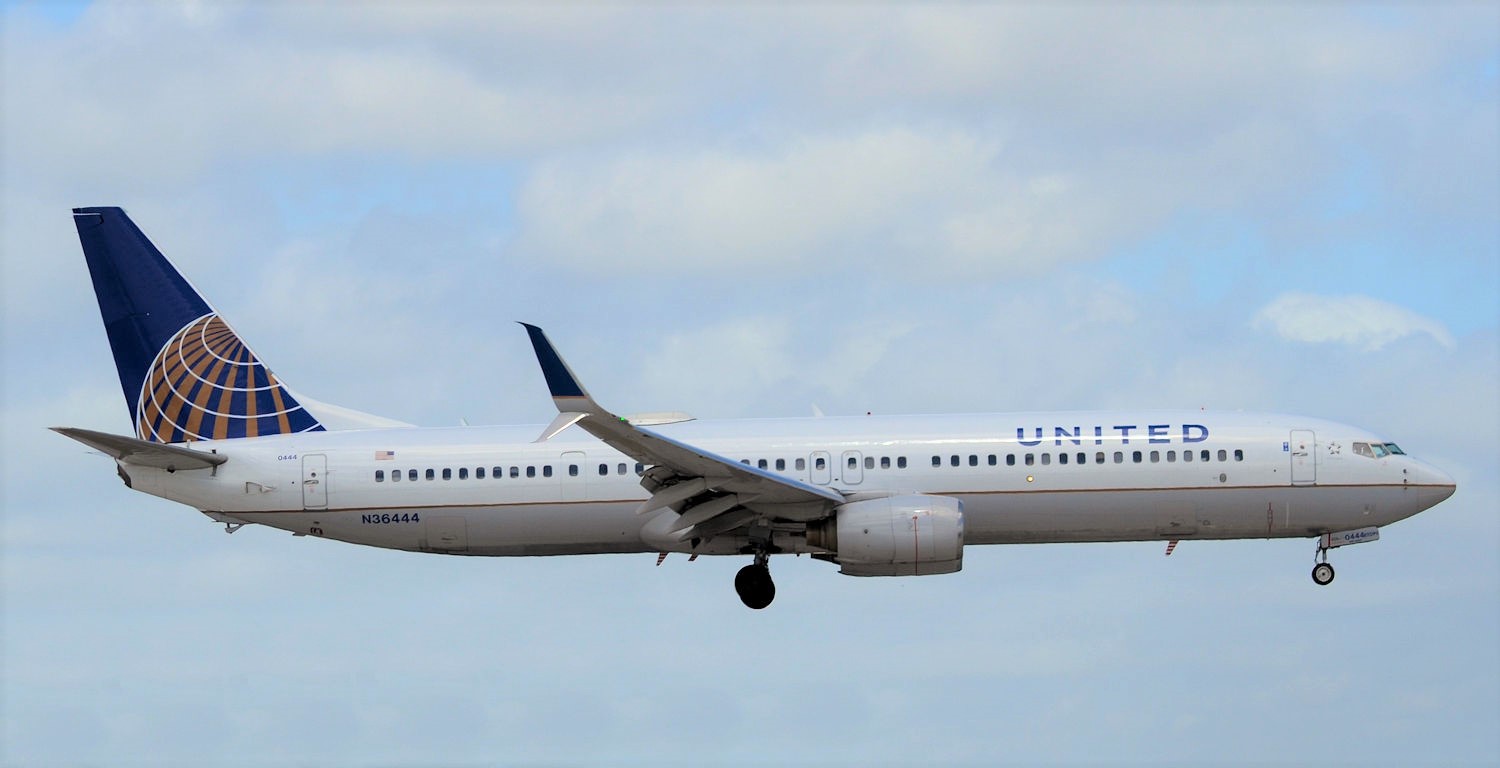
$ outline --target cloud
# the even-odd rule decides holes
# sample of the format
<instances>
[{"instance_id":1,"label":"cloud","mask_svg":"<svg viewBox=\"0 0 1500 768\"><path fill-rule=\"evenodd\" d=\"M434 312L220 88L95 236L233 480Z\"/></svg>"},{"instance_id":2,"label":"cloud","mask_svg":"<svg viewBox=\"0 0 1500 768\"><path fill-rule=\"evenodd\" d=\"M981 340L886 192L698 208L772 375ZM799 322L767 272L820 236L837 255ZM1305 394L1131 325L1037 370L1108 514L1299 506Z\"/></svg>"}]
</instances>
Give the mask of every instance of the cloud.
<instances>
[{"instance_id":1,"label":"cloud","mask_svg":"<svg viewBox=\"0 0 1500 768\"><path fill-rule=\"evenodd\" d=\"M1376 351L1390 343L1407 337L1424 334L1445 347L1454 348L1455 340L1442 323L1396 305L1365 296L1323 296L1300 293L1285 293L1258 311L1253 322L1256 328L1269 329L1284 339L1308 343L1337 343L1359 347L1367 351Z\"/></svg>"}]
</instances>

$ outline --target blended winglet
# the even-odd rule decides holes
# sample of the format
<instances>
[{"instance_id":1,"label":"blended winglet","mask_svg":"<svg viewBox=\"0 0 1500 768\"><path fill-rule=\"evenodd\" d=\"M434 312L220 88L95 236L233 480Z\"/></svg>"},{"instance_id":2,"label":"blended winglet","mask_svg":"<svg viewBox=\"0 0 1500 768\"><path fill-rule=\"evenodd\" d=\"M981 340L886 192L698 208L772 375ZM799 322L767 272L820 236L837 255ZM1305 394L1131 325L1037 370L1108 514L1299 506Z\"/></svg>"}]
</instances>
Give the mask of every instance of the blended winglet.
<instances>
[{"instance_id":1,"label":"blended winglet","mask_svg":"<svg viewBox=\"0 0 1500 768\"><path fill-rule=\"evenodd\" d=\"M576 376L562 359L541 328L522 322L521 324L527 331L552 396L554 400L569 400L576 399L591 400Z\"/></svg>"}]
</instances>

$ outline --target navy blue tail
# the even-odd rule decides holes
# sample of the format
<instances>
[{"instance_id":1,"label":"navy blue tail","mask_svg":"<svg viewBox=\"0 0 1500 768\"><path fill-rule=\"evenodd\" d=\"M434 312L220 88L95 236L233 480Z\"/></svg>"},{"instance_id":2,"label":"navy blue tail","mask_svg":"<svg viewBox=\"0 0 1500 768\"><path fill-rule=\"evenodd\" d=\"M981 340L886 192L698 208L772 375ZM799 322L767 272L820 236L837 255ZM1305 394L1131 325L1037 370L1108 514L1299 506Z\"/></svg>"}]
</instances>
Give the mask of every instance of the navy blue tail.
<instances>
[{"instance_id":1,"label":"navy blue tail","mask_svg":"<svg viewBox=\"0 0 1500 768\"><path fill-rule=\"evenodd\" d=\"M257 436L323 430L323 426L309 414L190 285L119 207L74 208L73 214L124 393L139 438L164 443Z\"/></svg>"}]
</instances>

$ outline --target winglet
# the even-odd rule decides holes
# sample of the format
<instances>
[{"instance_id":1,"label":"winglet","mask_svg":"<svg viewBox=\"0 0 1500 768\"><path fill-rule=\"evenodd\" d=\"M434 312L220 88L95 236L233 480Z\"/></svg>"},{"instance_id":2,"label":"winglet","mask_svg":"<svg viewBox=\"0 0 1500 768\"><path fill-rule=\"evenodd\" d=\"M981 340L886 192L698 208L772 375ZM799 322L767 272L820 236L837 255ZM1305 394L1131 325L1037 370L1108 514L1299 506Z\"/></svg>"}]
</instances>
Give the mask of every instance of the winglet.
<instances>
[{"instance_id":1,"label":"winglet","mask_svg":"<svg viewBox=\"0 0 1500 768\"><path fill-rule=\"evenodd\" d=\"M562 359L541 328L527 323L520 323L527 330L550 391L554 400L575 399L591 400L577 378ZM566 410L563 406L559 405L559 410Z\"/></svg>"}]
</instances>

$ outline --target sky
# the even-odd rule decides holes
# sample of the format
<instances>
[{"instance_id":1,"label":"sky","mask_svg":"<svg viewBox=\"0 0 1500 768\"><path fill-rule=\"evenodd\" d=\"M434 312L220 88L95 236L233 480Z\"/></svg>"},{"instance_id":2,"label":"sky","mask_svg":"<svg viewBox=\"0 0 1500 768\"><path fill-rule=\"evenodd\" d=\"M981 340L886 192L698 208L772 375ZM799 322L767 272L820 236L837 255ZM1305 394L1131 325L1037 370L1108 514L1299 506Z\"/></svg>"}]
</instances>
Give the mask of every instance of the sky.
<instances>
[{"instance_id":1,"label":"sky","mask_svg":"<svg viewBox=\"0 0 1500 768\"><path fill-rule=\"evenodd\" d=\"M7 765L990 765L994 764L1493 765L1500 761L1500 76L1500 8L1492 4L1360 4L773 6L23 2L4 5L0 95L0 504L0 763ZM1379 543L1335 550L1336 583L1311 584L1313 541L1185 542L1167 559L1160 543L970 547L958 575L856 580L803 557L773 560L779 597L765 612L743 609L730 586L739 558L454 558L368 549L250 526L231 536L191 509L123 489L108 461L44 429L59 424L128 434L131 428L68 209L120 204L287 383L314 398L423 425L547 423L553 410L518 319L543 325L594 394L618 412L687 411L701 418L1115 408L1287 411L1368 427L1455 476L1459 491L1440 506L1383 530Z\"/></svg>"}]
</instances>

